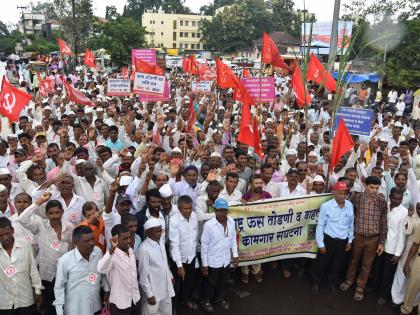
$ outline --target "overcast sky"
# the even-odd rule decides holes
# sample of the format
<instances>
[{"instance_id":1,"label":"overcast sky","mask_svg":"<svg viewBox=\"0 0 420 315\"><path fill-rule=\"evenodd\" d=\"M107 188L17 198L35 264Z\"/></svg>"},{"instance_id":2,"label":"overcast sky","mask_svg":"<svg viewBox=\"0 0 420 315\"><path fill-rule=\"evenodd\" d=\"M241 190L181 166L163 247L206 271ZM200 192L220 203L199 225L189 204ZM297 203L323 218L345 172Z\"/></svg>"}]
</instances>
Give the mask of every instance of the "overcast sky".
<instances>
[{"instance_id":1,"label":"overcast sky","mask_svg":"<svg viewBox=\"0 0 420 315\"><path fill-rule=\"evenodd\" d=\"M17 9L17 6L25 6L29 4L30 0L1 0L0 20L6 23L17 23L20 15L21 11ZM309 11L315 13L318 21L323 22L332 21L334 0L306 0L306 7ZM121 14L126 0L93 0L94 14L98 16L104 17L105 13L105 7L108 5L115 5L119 13ZM210 0L186 0L185 5L189 7L194 12L198 12L201 6L213 2ZM296 9L303 9L304 5L304 0L295 0ZM350 0L341 0L342 3L348 2Z\"/></svg>"}]
</instances>

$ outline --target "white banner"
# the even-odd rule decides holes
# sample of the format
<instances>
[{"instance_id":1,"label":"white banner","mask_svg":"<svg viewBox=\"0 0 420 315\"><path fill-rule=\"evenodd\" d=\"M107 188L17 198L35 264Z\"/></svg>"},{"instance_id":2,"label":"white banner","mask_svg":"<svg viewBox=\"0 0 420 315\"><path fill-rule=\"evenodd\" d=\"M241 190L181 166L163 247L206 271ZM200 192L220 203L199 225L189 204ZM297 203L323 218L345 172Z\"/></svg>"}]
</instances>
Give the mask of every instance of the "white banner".
<instances>
[{"instance_id":1,"label":"white banner","mask_svg":"<svg viewBox=\"0 0 420 315\"><path fill-rule=\"evenodd\" d=\"M131 90L130 81L129 79L108 79L107 90L107 95L110 96L128 96L131 94Z\"/></svg>"},{"instance_id":2,"label":"white banner","mask_svg":"<svg viewBox=\"0 0 420 315\"><path fill-rule=\"evenodd\" d=\"M210 93L211 91L212 81L192 81L192 92L195 93Z\"/></svg>"},{"instance_id":3,"label":"white banner","mask_svg":"<svg viewBox=\"0 0 420 315\"><path fill-rule=\"evenodd\" d=\"M159 95L163 95L165 88L165 76L156 75L137 72L136 71L134 83L133 92L137 94L145 93Z\"/></svg>"}]
</instances>

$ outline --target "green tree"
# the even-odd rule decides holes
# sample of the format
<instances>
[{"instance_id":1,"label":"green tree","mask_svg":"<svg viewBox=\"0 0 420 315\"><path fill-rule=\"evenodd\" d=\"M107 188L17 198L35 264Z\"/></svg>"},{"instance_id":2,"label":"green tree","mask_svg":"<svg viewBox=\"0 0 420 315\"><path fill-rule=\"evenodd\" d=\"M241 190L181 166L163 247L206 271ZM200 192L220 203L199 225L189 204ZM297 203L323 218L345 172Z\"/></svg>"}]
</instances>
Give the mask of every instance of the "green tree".
<instances>
[{"instance_id":1,"label":"green tree","mask_svg":"<svg viewBox=\"0 0 420 315\"><path fill-rule=\"evenodd\" d=\"M144 27L140 27L132 18L122 16L118 16L115 20L111 20L102 24L96 23L94 26L94 30L98 35L89 39L88 46L93 49L97 49L104 48L110 53L113 63L120 66L126 63L130 62L131 52L132 48L145 47L145 36L146 32Z\"/></svg>"},{"instance_id":2,"label":"green tree","mask_svg":"<svg viewBox=\"0 0 420 315\"><path fill-rule=\"evenodd\" d=\"M399 45L388 54L386 65L386 71L387 81L389 85L400 87L405 87L403 88L418 86L420 81L420 52L418 42L418 34L420 34L420 19L415 19L413 20L408 20L404 22L405 26L405 33Z\"/></svg>"},{"instance_id":3,"label":"green tree","mask_svg":"<svg viewBox=\"0 0 420 315\"><path fill-rule=\"evenodd\" d=\"M231 6L226 8L215 16L212 21L202 19L201 28L203 36L202 40L206 43L207 48L217 50L223 52L230 52L235 51L241 48L252 46L252 41L260 37L264 31L269 32L273 31L272 18L272 14L267 10L267 6L263 0L244 0L236 3Z\"/></svg>"},{"instance_id":4,"label":"green tree","mask_svg":"<svg viewBox=\"0 0 420 315\"><path fill-rule=\"evenodd\" d=\"M113 6L106 6L105 19L110 20L117 18L120 15L117 12L117 11L116 7L112 5Z\"/></svg>"},{"instance_id":5,"label":"green tree","mask_svg":"<svg viewBox=\"0 0 420 315\"><path fill-rule=\"evenodd\" d=\"M2 22L0 20L0 53L5 53L3 54L7 55L15 53L16 42L17 43L21 41L23 37L21 33L16 29L12 30L9 30L7 26Z\"/></svg>"},{"instance_id":6,"label":"green tree","mask_svg":"<svg viewBox=\"0 0 420 315\"><path fill-rule=\"evenodd\" d=\"M345 3L344 6L345 12L351 14L358 16L362 18L371 20L375 23L382 20L386 17L390 17L394 19L394 20L398 19L402 20L412 18L419 18L420 14L420 0L375 0L368 2L365 0L352 0L348 3Z\"/></svg>"},{"instance_id":7,"label":"green tree","mask_svg":"<svg viewBox=\"0 0 420 315\"><path fill-rule=\"evenodd\" d=\"M87 40L90 35L92 26L94 19L93 15L92 0L46 0L48 1L36 3L32 5L33 10L46 16L47 20L52 19L57 21L60 26L58 33L60 36L73 45L75 51L80 52L85 49ZM74 11L73 8L73 1L74 3Z\"/></svg>"},{"instance_id":8,"label":"green tree","mask_svg":"<svg viewBox=\"0 0 420 315\"><path fill-rule=\"evenodd\" d=\"M200 7L200 13L204 14L205 15L209 15L213 16L215 14L215 10L219 8L224 6L231 5L236 1L234 0L214 0L213 3Z\"/></svg>"},{"instance_id":9,"label":"green tree","mask_svg":"<svg viewBox=\"0 0 420 315\"><path fill-rule=\"evenodd\" d=\"M274 31L283 31L288 33L294 36L300 36L301 30L301 21L299 17L294 10L294 0L273 0L269 2L273 12L273 23Z\"/></svg>"},{"instance_id":10,"label":"green tree","mask_svg":"<svg viewBox=\"0 0 420 315\"><path fill-rule=\"evenodd\" d=\"M31 51L38 52L42 54L46 54L51 52L54 51L58 51L58 45L56 39L54 40L49 41L43 37L39 35L34 34L30 34L26 36L27 40L25 40L31 44L25 44L24 47L25 51Z\"/></svg>"}]
</instances>

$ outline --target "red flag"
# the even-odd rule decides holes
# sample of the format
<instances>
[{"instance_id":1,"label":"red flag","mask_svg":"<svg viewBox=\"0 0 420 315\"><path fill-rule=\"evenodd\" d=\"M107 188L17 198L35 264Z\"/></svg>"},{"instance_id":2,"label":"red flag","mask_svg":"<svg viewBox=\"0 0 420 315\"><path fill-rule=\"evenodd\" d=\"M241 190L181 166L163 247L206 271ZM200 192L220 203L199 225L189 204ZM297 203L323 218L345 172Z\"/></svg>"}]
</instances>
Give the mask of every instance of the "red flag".
<instances>
[{"instance_id":1,"label":"red flag","mask_svg":"<svg viewBox=\"0 0 420 315\"><path fill-rule=\"evenodd\" d=\"M216 68L214 67L208 67L208 66L204 64L199 66L199 80L202 81L209 81L216 80L217 78Z\"/></svg>"},{"instance_id":2,"label":"red flag","mask_svg":"<svg viewBox=\"0 0 420 315\"><path fill-rule=\"evenodd\" d=\"M45 96L49 93L54 93L55 91L55 81L52 79L48 77L46 79L42 79L42 78L39 73L37 73L39 92L39 93L41 96Z\"/></svg>"},{"instance_id":3,"label":"red flag","mask_svg":"<svg viewBox=\"0 0 420 315\"><path fill-rule=\"evenodd\" d=\"M126 67L122 67L121 70L121 76L124 78L128 79L129 75L128 72L128 68Z\"/></svg>"},{"instance_id":4,"label":"red flag","mask_svg":"<svg viewBox=\"0 0 420 315\"><path fill-rule=\"evenodd\" d=\"M225 64L218 58L216 58L217 83L218 87L223 88L236 88L240 85L238 85L239 81L236 76L233 72L231 68Z\"/></svg>"},{"instance_id":5,"label":"red flag","mask_svg":"<svg viewBox=\"0 0 420 315\"><path fill-rule=\"evenodd\" d=\"M254 133L252 125L252 121L250 109L250 105L247 103L243 103L242 108L242 114L238 137L237 140L242 143L247 144L251 146L254 146Z\"/></svg>"},{"instance_id":6,"label":"red flag","mask_svg":"<svg viewBox=\"0 0 420 315\"><path fill-rule=\"evenodd\" d=\"M251 104L254 103L254 102L251 96L248 91L245 87L242 82L239 81L238 87L234 89L234 100L237 100L243 103Z\"/></svg>"},{"instance_id":7,"label":"red flag","mask_svg":"<svg viewBox=\"0 0 420 315\"><path fill-rule=\"evenodd\" d=\"M191 134L194 128L193 127L195 123L196 118L196 114L194 109L194 105L193 98L194 97L190 96L189 112L187 128L186 132Z\"/></svg>"},{"instance_id":8,"label":"red flag","mask_svg":"<svg viewBox=\"0 0 420 315\"><path fill-rule=\"evenodd\" d=\"M0 95L0 114L6 117L11 121L18 122L20 113L22 110L28 103L32 99L31 95L15 87L8 82L4 75L2 83L2 87Z\"/></svg>"},{"instance_id":9,"label":"red flag","mask_svg":"<svg viewBox=\"0 0 420 315\"><path fill-rule=\"evenodd\" d=\"M188 62L188 57L187 59L184 55L182 58L182 68L184 72L187 72Z\"/></svg>"},{"instance_id":10,"label":"red flag","mask_svg":"<svg viewBox=\"0 0 420 315\"><path fill-rule=\"evenodd\" d=\"M280 54L278 49L276 45L270 36L265 32L263 33L262 46L262 51L261 58L262 62L267 64L271 64L274 66L289 70L289 66L285 63L283 58Z\"/></svg>"},{"instance_id":11,"label":"red flag","mask_svg":"<svg viewBox=\"0 0 420 315\"><path fill-rule=\"evenodd\" d=\"M73 54L70 45L60 38L58 38L57 41L59 46L60 52L63 56L72 56Z\"/></svg>"},{"instance_id":12,"label":"red flag","mask_svg":"<svg viewBox=\"0 0 420 315\"><path fill-rule=\"evenodd\" d=\"M80 91L76 89L71 85L67 83L64 83L64 85L66 89L70 100L74 101L77 104L85 105L90 106L95 106L94 102L93 102L84 94Z\"/></svg>"},{"instance_id":13,"label":"red flag","mask_svg":"<svg viewBox=\"0 0 420 315\"><path fill-rule=\"evenodd\" d=\"M251 78L251 74L249 70L250 69L245 68L243 71L242 76L244 78Z\"/></svg>"},{"instance_id":14,"label":"red flag","mask_svg":"<svg viewBox=\"0 0 420 315\"><path fill-rule=\"evenodd\" d=\"M193 54L191 54L186 60L184 57L182 67L184 71L185 72L190 74L195 75L199 74L199 64L197 60L195 58Z\"/></svg>"},{"instance_id":15,"label":"red flag","mask_svg":"<svg viewBox=\"0 0 420 315\"><path fill-rule=\"evenodd\" d=\"M92 51L91 51L86 48L84 59L84 64L92 68L96 68L95 59L95 57Z\"/></svg>"},{"instance_id":16,"label":"red flag","mask_svg":"<svg viewBox=\"0 0 420 315\"><path fill-rule=\"evenodd\" d=\"M339 117L340 120L336 132L335 136L333 140L331 157L330 166L330 171L332 172L335 166L339 161L342 156L354 147L354 142L345 125L344 119L341 117Z\"/></svg>"},{"instance_id":17,"label":"red flag","mask_svg":"<svg viewBox=\"0 0 420 315\"><path fill-rule=\"evenodd\" d=\"M261 141L260 140L259 129L258 120L256 116L255 116L253 120L253 128L254 140L254 144L255 154L262 159L264 158L264 153L262 149Z\"/></svg>"},{"instance_id":18,"label":"red flag","mask_svg":"<svg viewBox=\"0 0 420 315\"><path fill-rule=\"evenodd\" d=\"M295 67L291 82L292 86L296 99L297 104L301 109L304 105L308 105L311 103L311 99L309 94L304 85L300 68L298 64L296 64ZM305 99L305 95L306 93L306 97Z\"/></svg>"},{"instance_id":19,"label":"red flag","mask_svg":"<svg viewBox=\"0 0 420 315\"><path fill-rule=\"evenodd\" d=\"M149 74L162 75L164 74L163 70L157 65L146 62L138 58L135 59L135 64L136 72L147 73Z\"/></svg>"},{"instance_id":20,"label":"red flag","mask_svg":"<svg viewBox=\"0 0 420 315\"><path fill-rule=\"evenodd\" d=\"M316 56L312 53L308 64L307 75L306 73L307 80L313 81L314 82L320 85L322 84L325 88L333 92L337 91L336 90L336 82L332 76L323 66Z\"/></svg>"}]
</instances>

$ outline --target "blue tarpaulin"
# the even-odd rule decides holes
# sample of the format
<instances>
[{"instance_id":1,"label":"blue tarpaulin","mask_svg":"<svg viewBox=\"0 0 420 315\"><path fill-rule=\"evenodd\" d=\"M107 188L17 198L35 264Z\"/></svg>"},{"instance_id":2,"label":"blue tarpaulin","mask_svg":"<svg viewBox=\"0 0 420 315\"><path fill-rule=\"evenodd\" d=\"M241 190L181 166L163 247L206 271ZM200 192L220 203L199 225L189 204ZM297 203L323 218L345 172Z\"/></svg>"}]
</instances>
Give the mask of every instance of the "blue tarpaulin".
<instances>
[{"instance_id":1,"label":"blue tarpaulin","mask_svg":"<svg viewBox=\"0 0 420 315\"><path fill-rule=\"evenodd\" d=\"M379 81L380 77L378 74L374 73L358 74L352 73L348 73L344 76L344 80L348 83L360 83L365 81L369 81L373 83L377 83ZM337 71L333 73L333 76L336 80L338 77L338 73Z\"/></svg>"}]
</instances>

